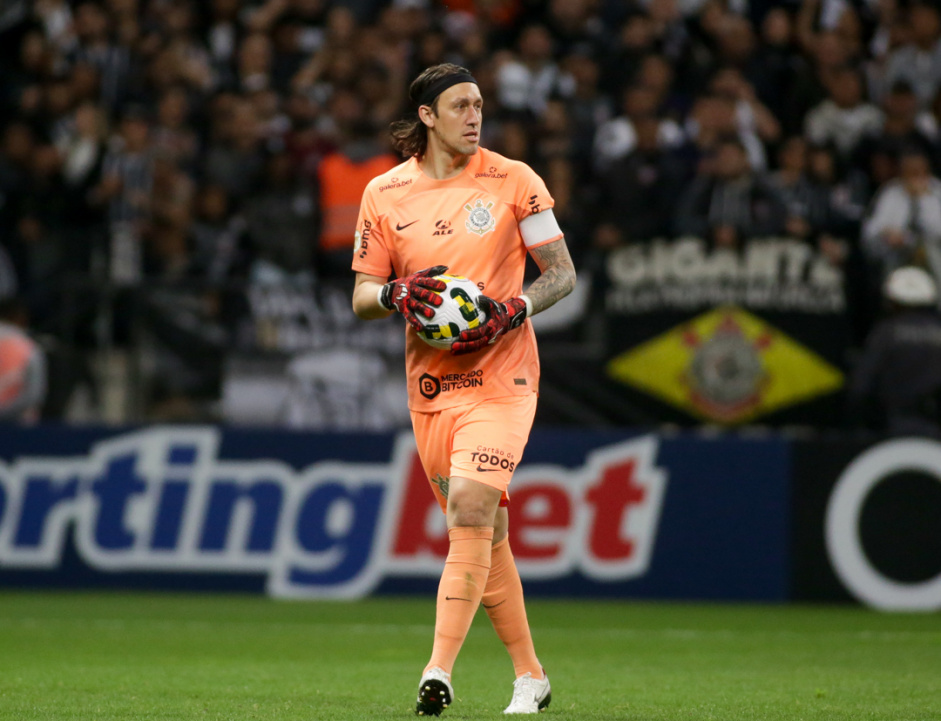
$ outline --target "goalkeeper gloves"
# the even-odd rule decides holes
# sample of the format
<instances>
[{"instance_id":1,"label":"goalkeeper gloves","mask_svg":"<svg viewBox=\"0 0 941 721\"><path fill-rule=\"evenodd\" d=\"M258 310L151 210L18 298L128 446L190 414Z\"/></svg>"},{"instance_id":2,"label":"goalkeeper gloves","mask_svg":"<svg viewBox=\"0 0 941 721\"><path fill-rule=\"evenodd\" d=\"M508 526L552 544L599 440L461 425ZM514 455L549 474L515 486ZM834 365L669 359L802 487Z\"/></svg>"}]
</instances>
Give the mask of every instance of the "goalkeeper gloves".
<instances>
[{"instance_id":1,"label":"goalkeeper gloves","mask_svg":"<svg viewBox=\"0 0 941 721\"><path fill-rule=\"evenodd\" d=\"M448 266L434 266L394 280L382 286L378 295L378 303L387 310L397 310L415 330L420 331L423 327L416 313L428 318L434 317L434 311L431 306L441 306L442 298L435 291L442 291L446 289L446 283L433 277L447 271Z\"/></svg>"},{"instance_id":2,"label":"goalkeeper gloves","mask_svg":"<svg viewBox=\"0 0 941 721\"><path fill-rule=\"evenodd\" d=\"M524 297L514 297L503 303L498 302L482 294L477 301L478 307L487 314L488 320L477 328L462 331L451 347L451 355L461 355L478 351L487 346L494 343L501 335L522 325L529 313L529 307Z\"/></svg>"}]
</instances>

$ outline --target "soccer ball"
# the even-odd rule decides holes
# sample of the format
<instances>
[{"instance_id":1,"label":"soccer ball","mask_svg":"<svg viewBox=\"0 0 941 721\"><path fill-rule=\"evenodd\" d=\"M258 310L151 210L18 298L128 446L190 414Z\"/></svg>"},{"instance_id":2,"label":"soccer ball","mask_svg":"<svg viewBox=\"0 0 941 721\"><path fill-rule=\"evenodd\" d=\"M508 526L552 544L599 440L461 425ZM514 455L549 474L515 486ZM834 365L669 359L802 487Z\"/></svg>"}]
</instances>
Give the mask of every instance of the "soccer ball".
<instances>
[{"instance_id":1,"label":"soccer ball","mask_svg":"<svg viewBox=\"0 0 941 721\"><path fill-rule=\"evenodd\" d=\"M477 327L486 321L486 314L477 307L477 299L480 295L480 291L474 282L462 276L443 274L434 277L447 283L443 291L433 291L440 295L443 301L441 305L433 309L436 313L429 319L417 316L424 327L418 333L419 337L428 344L439 349L448 350L461 331Z\"/></svg>"}]
</instances>

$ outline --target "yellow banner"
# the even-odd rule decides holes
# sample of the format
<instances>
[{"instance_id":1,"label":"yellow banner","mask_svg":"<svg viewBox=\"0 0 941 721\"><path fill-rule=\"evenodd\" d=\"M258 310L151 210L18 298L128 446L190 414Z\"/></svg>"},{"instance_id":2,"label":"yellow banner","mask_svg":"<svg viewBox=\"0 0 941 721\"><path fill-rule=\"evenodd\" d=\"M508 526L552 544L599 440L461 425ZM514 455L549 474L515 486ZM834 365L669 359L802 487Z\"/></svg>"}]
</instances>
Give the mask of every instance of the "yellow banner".
<instances>
[{"instance_id":1,"label":"yellow banner","mask_svg":"<svg viewBox=\"0 0 941 721\"><path fill-rule=\"evenodd\" d=\"M607 364L607 372L614 379L636 387L701 419L728 424L744 423L762 415L838 390L844 383L843 373L811 350L759 318L735 306L726 306L707 312L615 357Z\"/></svg>"}]
</instances>

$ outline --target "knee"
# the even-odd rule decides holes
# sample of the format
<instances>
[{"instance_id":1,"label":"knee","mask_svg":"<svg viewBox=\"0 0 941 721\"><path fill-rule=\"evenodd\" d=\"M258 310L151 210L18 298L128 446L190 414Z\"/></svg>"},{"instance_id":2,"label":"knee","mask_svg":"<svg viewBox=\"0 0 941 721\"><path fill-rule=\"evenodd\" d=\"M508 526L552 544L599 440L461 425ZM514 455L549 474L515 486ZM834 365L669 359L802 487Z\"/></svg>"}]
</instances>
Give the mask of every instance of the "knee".
<instances>
[{"instance_id":1,"label":"knee","mask_svg":"<svg viewBox=\"0 0 941 721\"><path fill-rule=\"evenodd\" d=\"M449 500L448 509L449 526L482 527L494 527L494 509L482 502L476 501L452 503Z\"/></svg>"},{"instance_id":2,"label":"knee","mask_svg":"<svg viewBox=\"0 0 941 721\"><path fill-rule=\"evenodd\" d=\"M459 484L456 489L453 479L448 497L447 511L448 527L466 526L475 527L494 527L500 496L500 492L492 488L476 483Z\"/></svg>"}]
</instances>

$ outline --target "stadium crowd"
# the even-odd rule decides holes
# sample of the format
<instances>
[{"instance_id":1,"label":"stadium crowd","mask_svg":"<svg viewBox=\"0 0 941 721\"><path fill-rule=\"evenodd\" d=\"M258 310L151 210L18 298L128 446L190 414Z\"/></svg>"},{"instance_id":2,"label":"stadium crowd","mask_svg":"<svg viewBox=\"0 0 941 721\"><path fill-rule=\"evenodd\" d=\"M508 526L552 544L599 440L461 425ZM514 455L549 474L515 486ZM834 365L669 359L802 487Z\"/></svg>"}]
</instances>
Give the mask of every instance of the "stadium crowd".
<instances>
[{"instance_id":1,"label":"stadium crowd","mask_svg":"<svg viewBox=\"0 0 941 721\"><path fill-rule=\"evenodd\" d=\"M593 268L615 247L693 233L717 247L735 247L746 237L785 235L803 239L847 271L860 346L878 310L883 277L899 265L920 264L941 280L941 15L936 4L898 0L802 0L748 3L743 0L380 0L77 0L6 2L0 37L0 296L24 306L33 330L61 339L64 313L77 346L92 344L101 320L93 303L84 322L75 287L124 289L179 279L208 283L313 284L324 278L348 278L355 213L366 181L398 163L386 139L389 122L412 110L402 105L410 79L428 65L448 61L471 68L486 100L482 145L528 163L546 180L577 267ZM126 330L125 305L118 302L113 317L118 343ZM217 314L227 305L214 296Z\"/></svg>"}]
</instances>

